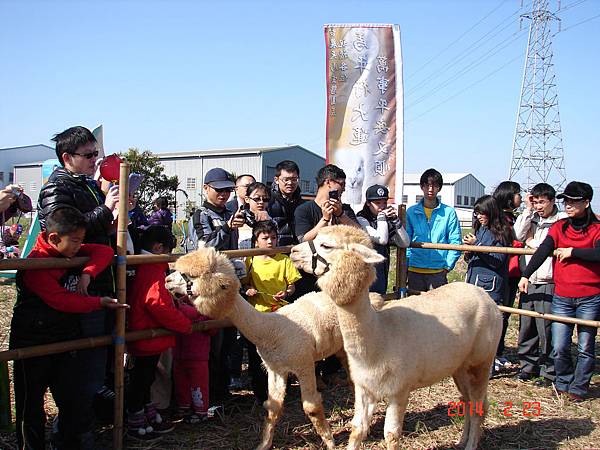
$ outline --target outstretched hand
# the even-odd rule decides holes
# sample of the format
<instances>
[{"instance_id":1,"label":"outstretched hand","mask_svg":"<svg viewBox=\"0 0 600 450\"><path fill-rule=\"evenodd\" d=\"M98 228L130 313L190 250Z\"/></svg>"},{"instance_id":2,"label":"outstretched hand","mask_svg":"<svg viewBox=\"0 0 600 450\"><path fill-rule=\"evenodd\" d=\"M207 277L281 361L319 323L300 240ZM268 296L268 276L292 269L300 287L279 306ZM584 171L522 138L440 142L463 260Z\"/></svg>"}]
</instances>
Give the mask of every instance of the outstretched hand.
<instances>
[{"instance_id":1,"label":"outstretched hand","mask_svg":"<svg viewBox=\"0 0 600 450\"><path fill-rule=\"evenodd\" d=\"M111 309L128 309L129 305L125 303L121 303L116 299L109 297L102 297L101 300L101 305L106 308Z\"/></svg>"}]
</instances>

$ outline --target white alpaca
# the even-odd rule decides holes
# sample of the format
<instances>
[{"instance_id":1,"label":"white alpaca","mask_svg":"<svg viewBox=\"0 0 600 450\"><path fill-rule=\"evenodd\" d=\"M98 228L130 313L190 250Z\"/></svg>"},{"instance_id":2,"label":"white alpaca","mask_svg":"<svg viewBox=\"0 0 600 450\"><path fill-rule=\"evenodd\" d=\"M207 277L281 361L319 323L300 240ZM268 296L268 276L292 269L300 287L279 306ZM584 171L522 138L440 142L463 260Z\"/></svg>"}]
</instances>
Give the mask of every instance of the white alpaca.
<instances>
[{"instance_id":1,"label":"white alpaca","mask_svg":"<svg viewBox=\"0 0 600 450\"><path fill-rule=\"evenodd\" d=\"M448 376L452 376L461 394L461 400L476 405L483 405L483 414L466 415L463 433L459 445L465 445L468 450L476 449L481 433L481 427L488 407L487 390L490 369L493 362L502 327L501 315L496 305L482 289L466 283L452 283L427 293L385 306L379 311L375 311L368 302L368 289L374 278L373 264L381 261L381 256L371 249L369 238L364 231L341 225L325 228L314 241L316 251L326 263L317 260L314 272L319 278L318 284L337 305L337 314L355 388L355 409L348 449L358 449L368 432L370 420L378 400L388 400L384 429L388 449L397 449L409 394L412 390L431 385ZM293 248L291 257L295 264L312 273L312 261L315 255L305 243Z\"/></svg>"},{"instance_id":2,"label":"white alpaca","mask_svg":"<svg viewBox=\"0 0 600 450\"><path fill-rule=\"evenodd\" d=\"M196 307L203 314L214 319L229 318L245 337L255 344L267 370L269 398L264 403L267 414L263 428L262 440L257 449L267 449L271 447L276 424L282 413L288 373L295 374L300 384L303 408L328 449L333 449L335 445L329 425L325 418L321 397L317 389L314 368L314 362L335 354L347 368L347 360L343 349L342 338L337 321L335 307L331 301L323 299L325 293L310 293L273 313L260 313L239 294L240 284L229 259L214 249L203 247L178 259L175 266L177 271L167 277L166 286L173 294L185 294L190 289ZM372 301L382 303L381 296L375 295ZM181 274L189 278L189 285Z\"/></svg>"},{"instance_id":3,"label":"white alpaca","mask_svg":"<svg viewBox=\"0 0 600 450\"><path fill-rule=\"evenodd\" d=\"M344 202L352 204L358 204L362 203L362 194L365 177L365 161L360 150L339 149L335 154L335 160L334 164L343 169L346 175L346 182L344 196Z\"/></svg>"}]
</instances>

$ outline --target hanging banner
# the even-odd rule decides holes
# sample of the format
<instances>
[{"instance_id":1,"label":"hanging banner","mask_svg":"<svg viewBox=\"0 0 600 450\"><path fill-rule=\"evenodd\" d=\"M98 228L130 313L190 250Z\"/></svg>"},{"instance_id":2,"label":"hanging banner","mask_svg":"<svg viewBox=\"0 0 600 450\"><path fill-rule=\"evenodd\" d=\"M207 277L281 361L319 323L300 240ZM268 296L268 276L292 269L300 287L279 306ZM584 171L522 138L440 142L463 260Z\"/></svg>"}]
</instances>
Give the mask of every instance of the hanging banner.
<instances>
[{"instance_id":1,"label":"hanging banner","mask_svg":"<svg viewBox=\"0 0 600 450\"><path fill-rule=\"evenodd\" d=\"M381 184L389 187L391 201L401 203L403 187L403 99L402 64L399 26L383 24L329 24L324 27L326 45L327 89L326 152L327 162L339 166L346 174L346 188L342 200L353 205L358 205L364 202L366 188L374 184Z\"/></svg>"}]
</instances>

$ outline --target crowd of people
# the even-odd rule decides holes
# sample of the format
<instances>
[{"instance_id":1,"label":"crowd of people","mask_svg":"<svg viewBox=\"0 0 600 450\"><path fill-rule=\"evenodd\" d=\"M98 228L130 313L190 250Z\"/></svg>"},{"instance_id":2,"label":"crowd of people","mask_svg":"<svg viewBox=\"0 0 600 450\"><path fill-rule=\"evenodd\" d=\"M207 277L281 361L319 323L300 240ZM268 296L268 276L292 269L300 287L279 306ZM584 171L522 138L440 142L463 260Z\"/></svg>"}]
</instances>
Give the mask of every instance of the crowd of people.
<instances>
[{"instance_id":1,"label":"crowd of people","mask_svg":"<svg viewBox=\"0 0 600 450\"><path fill-rule=\"evenodd\" d=\"M190 250L200 241L219 250L280 247L314 239L323 228L338 224L363 228L386 261L376 266L377 278L370 290L383 294L387 293L390 244L407 248L411 242L422 242L499 247L525 246L537 250L530 258L491 252L465 252L468 268L465 281L482 287L498 305L513 305L518 289L521 309L596 320L600 319L600 222L591 209L592 187L585 183L572 181L558 197L552 187L542 182L525 195L525 211L515 214L522 201L520 185L511 181L501 183L492 195L484 195L474 203L473 232L463 236L456 211L439 200L444 178L436 169L427 169L419 179L424 198L407 210L406 228L402 227L386 186L374 185L367 188L365 203L357 213L341 200L347 177L342 169L330 163L316 173L317 191L314 199L303 199L299 185L300 167L292 160L277 163L271 187L247 173L233 178L224 168L211 168L203 177L203 202L190 217ZM243 352L247 351L252 390L258 402L267 399L267 378L255 346L234 328L192 333L192 323L209 319L199 314L187 297L174 299L163 285L168 263L139 264L129 281L127 304L120 304L115 297L115 278L111 267L120 187L110 185L103 191L94 177L98 155L95 137L85 127L72 127L54 136L57 156L61 164L41 190L37 207L43 230L28 258L90 256L84 268L17 272L17 299L11 326L10 347L15 348L107 334L113 330L113 310L126 307L128 330L163 327L177 334L128 343L127 435L143 441L152 441L173 430L173 418L194 424L210 419L210 406L220 405L241 383ZM56 449L92 449L94 413L112 399L112 361L105 347L15 361L14 376L18 448L44 449L44 393L49 387L60 411L53 424L52 443ZM578 326L578 356L574 365L569 351L574 325L521 316L518 342L519 380L554 386L577 402L585 398L593 370L596 327ZM241 293L259 311L269 315L307 292L318 290L315 277L296 269L285 254L250 256L242 262ZM177 245L172 232L173 220L166 197L156 198L149 218L138 205L135 193L129 193L129 230L136 254L170 254ZM461 251L408 248L408 289L425 292L445 284L461 255ZM338 381L340 363L332 356L317 364L316 371L326 383ZM504 335L508 322L508 314L491 377L510 364L504 356ZM14 190L0 192L0 207L14 203ZM565 212L559 212L554 198L564 200Z\"/></svg>"}]
</instances>

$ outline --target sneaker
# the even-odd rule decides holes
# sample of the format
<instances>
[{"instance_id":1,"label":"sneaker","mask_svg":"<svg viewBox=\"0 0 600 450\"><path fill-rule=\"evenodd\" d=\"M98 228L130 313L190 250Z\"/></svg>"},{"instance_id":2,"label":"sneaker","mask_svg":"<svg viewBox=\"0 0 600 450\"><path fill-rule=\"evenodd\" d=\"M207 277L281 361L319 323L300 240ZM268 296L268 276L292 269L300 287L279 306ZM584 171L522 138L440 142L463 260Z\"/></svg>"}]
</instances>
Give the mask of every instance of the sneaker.
<instances>
[{"instance_id":1,"label":"sneaker","mask_svg":"<svg viewBox=\"0 0 600 450\"><path fill-rule=\"evenodd\" d=\"M571 401L576 403L580 403L585 401L585 398L579 395L574 393L568 392L568 396Z\"/></svg>"},{"instance_id":2,"label":"sneaker","mask_svg":"<svg viewBox=\"0 0 600 450\"><path fill-rule=\"evenodd\" d=\"M156 433L153 431L148 432L145 428L134 429L132 428L128 428L126 433L127 437L132 438L138 441L143 442L154 442L163 439L161 435Z\"/></svg>"},{"instance_id":3,"label":"sneaker","mask_svg":"<svg viewBox=\"0 0 600 450\"><path fill-rule=\"evenodd\" d=\"M173 422L164 419L161 415L157 413L155 421L151 422L150 421L150 425L153 429L154 433L161 434L165 434L170 432L174 430L175 426Z\"/></svg>"},{"instance_id":4,"label":"sneaker","mask_svg":"<svg viewBox=\"0 0 600 450\"><path fill-rule=\"evenodd\" d=\"M190 415L191 409L189 406L187 407L178 407L172 418L174 422L178 422L183 421L186 416Z\"/></svg>"},{"instance_id":5,"label":"sneaker","mask_svg":"<svg viewBox=\"0 0 600 450\"><path fill-rule=\"evenodd\" d=\"M207 414L205 413L192 413L184 417L183 421L188 424L196 424L207 421L209 419Z\"/></svg>"},{"instance_id":6,"label":"sneaker","mask_svg":"<svg viewBox=\"0 0 600 450\"><path fill-rule=\"evenodd\" d=\"M533 384L538 387L551 387L553 383L552 380L548 380L550 379L543 377L539 377L541 378L536 379Z\"/></svg>"},{"instance_id":7,"label":"sneaker","mask_svg":"<svg viewBox=\"0 0 600 450\"><path fill-rule=\"evenodd\" d=\"M538 375L529 372L521 371L512 378L518 381L525 382L533 380L533 379L538 377Z\"/></svg>"}]
</instances>

